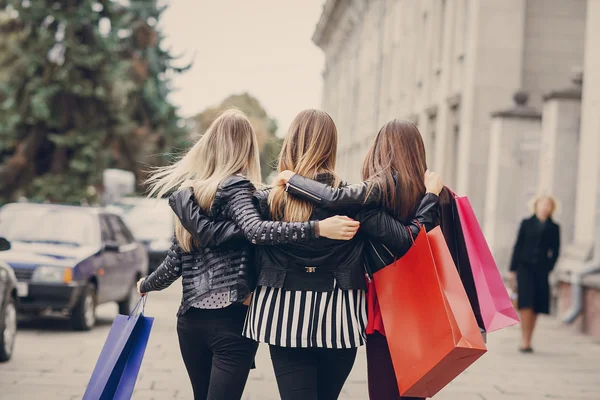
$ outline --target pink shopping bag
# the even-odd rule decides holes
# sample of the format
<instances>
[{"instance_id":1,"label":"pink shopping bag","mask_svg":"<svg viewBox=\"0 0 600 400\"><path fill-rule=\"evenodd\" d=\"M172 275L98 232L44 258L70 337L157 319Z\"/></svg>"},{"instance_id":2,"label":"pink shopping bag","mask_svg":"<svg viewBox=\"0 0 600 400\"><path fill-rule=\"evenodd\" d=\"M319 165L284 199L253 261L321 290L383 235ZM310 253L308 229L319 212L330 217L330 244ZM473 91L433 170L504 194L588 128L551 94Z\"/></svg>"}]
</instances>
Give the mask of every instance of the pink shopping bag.
<instances>
[{"instance_id":1,"label":"pink shopping bag","mask_svg":"<svg viewBox=\"0 0 600 400\"><path fill-rule=\"evenodd\" d=\"M466 196L460 197L455 195L456 204L475 284L483 321L487 332L495 331L519 323L519 319L511 300L476 217L469 200Z\"/></svg>"}]
</instances>

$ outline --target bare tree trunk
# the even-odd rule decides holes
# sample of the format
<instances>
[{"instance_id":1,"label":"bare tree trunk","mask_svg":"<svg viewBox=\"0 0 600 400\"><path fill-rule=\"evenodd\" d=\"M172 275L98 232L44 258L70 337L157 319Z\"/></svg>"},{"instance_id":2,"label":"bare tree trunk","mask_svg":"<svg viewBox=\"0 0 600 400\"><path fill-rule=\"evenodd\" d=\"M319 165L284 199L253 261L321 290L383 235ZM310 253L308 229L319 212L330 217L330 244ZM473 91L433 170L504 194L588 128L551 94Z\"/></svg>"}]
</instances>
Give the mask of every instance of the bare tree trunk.
<instances>
[{"instance_id":1,"label":"bare tree trunk","mask_svg":"<svg viewBox=\"0 0 600 400\"><path fill-rule=\"evenodd\" d=\"M14 154L6 161L4 165L0 166L0 197L10 197L18 188L21 180L27 171L33 169L35 165L35 159L38 152L45 139L45 133L39 127L35 127L31 133L18 145Z\"/></svg>"}]
</instances>

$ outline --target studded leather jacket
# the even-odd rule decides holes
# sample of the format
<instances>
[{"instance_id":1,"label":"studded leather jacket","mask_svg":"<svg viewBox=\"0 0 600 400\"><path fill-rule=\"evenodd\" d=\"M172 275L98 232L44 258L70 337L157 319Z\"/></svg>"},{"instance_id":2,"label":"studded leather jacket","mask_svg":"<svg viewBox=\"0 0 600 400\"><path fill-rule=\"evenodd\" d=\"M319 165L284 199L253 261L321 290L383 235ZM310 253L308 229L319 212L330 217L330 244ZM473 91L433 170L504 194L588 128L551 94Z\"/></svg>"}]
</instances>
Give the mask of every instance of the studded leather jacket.
<instances>
[{"instance_id":1,"label":"studded leather jacket","mask_svg":"<svg viewBox=\"0 0 600 400\"><path fill-rule=\"evenodd\" d=\"M184 226L193 235L196 244L193 251L185 252L174 239L166 258L154 272L142 282L141 289L143 293L166 288L182 275L183 296L178 315L183 314L194 303L215 292L227 292L231 302L243 302L254 289L256 283L253 244L274 244L296 242L303 242L318 238L318 224L314 221L299 223L290 223L275 221L264 221L252 201L255 188L249 180L244 177L236 175L226 179L219 187L209 213L210 218L199 218L203 213L195 201L192 189L184 189L177 192L169 198L169 204Z\"/></svg>"}]
</instances>

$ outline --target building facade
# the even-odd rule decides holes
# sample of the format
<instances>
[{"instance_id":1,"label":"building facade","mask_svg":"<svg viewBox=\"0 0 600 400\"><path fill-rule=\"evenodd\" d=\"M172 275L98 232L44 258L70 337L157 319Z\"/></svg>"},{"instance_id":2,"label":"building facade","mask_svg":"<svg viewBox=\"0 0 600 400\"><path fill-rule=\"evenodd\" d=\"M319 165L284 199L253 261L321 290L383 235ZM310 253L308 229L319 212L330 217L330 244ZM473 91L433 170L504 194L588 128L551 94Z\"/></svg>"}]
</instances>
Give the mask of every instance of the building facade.
<instances>
[{"instance_id":1,"label":"building facade","mask_svg":"<svg viewBox=\"0 0 600 400\"><path fill-rule=\"evenodd\" d=\"M468 195L484 230L500 268L506 270L519 221L530 212L526 200L540 193L555 194L562 207L557 219L562 227L563 249L558 277L566 282L593 261L594 243L599 233L596 215L600 205L600 48L600 0L326 0L312 40L325 52L322 107L335 119L339 133L338 172L350 182L361 181L360 165L379 128L392 118L410 119L419 127L425 141L429 168L440 172L447 184L459 193ZM583 279L593 289L597 275ZM596 329L600 336L600 316L598 312ZM600 248L596 253L600 264Z\"/></svg>"}]
</instances>

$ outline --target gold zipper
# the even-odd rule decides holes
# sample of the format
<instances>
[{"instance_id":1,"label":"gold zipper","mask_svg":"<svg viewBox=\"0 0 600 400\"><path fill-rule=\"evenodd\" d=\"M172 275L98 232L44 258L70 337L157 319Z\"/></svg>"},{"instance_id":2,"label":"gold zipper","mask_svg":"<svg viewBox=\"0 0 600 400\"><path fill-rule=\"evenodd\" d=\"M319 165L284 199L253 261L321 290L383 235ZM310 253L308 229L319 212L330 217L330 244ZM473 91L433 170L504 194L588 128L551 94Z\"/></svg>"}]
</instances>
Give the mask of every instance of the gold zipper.
<instances>
[{"instance_id":1,"label":"gold zipper","mask_svg":"<svg viewBox=\"0 0 600 400\"><path fill-rule=\"evenodd\" d=\"M291 187L296 190L318 201L321 201L322 199L318 197L307 191L295 186L291 186L290 183L286 183L286 193L290 187Z\"/></svg>"}]
</instances>

